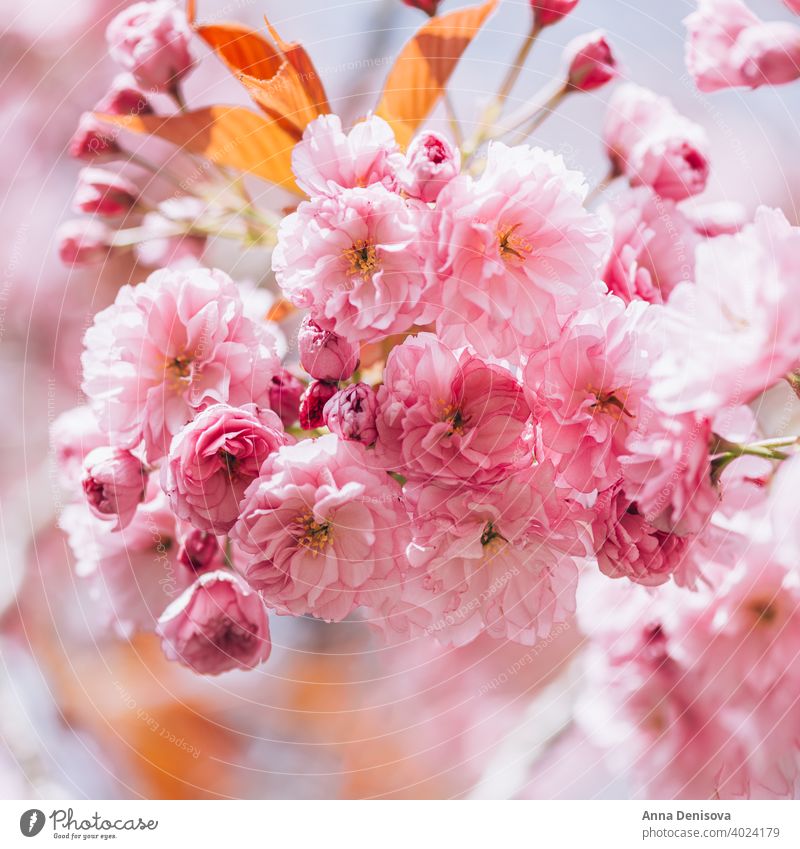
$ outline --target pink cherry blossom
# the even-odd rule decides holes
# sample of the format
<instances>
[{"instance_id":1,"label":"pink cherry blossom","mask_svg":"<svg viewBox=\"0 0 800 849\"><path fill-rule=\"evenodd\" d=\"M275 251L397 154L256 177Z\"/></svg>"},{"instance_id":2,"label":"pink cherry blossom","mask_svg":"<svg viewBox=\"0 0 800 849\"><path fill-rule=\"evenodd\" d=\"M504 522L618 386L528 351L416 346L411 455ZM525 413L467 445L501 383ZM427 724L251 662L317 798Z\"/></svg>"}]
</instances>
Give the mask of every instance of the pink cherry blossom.
<instances>
[{"instance_id":1,"label":"pink cherry blossom","mask_svg":"<svg viewBox=\"0 0 800 849\"><path fill-rule=\"evenodd\" d=\"M617 88L610 99L603 129L603 138L614 167L628 178L632 185L647 185L662 197L679 201L704 191L709 174L709 142L703 129L678 113L669 100L635 84L628 83Z\"/></svg>"},{"instance_id":2,"label":"pink cherry blossom","mask_svg":"<svg viewBox=\"0 0 800 849\"><path fill-rule=\"evenodd\" d=\"M289 427L298 421L300 399L306 387L299 379L286 369L280 369L273 375L269 391L269 405L272 410L277 413L285 427Z\"/></svg>"},{"instance_id":3,"label":"pink cherry blossom","mask_svg":"<svg viewBox=\"0 0 800 849\"><path fill-rule=\"evenodd\" d=\"M585 92L593 91L605 85L617 76L617 60L608 42L605 32L600 29L577 37L567 44L564 51L565 62L567 69L567 84L572 90Z\"/></svg>"},{"instance_id":4,"label":"pink cherry blossom","mask_svg":"<svg viewBox=\"0 0 800 849\"><path fill-rule=\"evenodd\" d=\"M336 384L323 381L316 380L311 382L300 397L298 414L300 427L304 430L311 430L325 426L325 417L324 412L326 404L336 395L338 389Z\"/></svg>"},{"instance_id":5,"label":"pink cherry blossom","mask_svg":"<svg viewBox=\"0 0 800 849\"><path fill-rule=\"evenodd\" d=\"M298 350L302 366L313 378L333 382L349 379L359 365L359 348L337 334L320 328L314 320L307 316L302 321L298 334Z\"/></svg>"},{"instance_id":6,"label":"pink cherry blossom","mask_svg":"<svg viewBox=\"0 0 800 849\"><path fill-rule=\"evenodd\" d=\"M427 203L435 202L445 185L459 173L461 160L460 150L452 145L449 140L440 134L430 131L426 131L417 135L409 145L404 166L400 174L399 183L404 192Z\"/></svg>"},{"instance_id":7,"label":"pink cherry blossom","mask_svg":"<svg viewBox=\"0 0 800 849\"><path fill-rule=\"evenodd\" d=\"M433 484L415 488L411 495L415 518L413 538L407 554L412 567L405 581L401 599L388 598L376 612L376 624L390 640L423 633L448 644L463 645L484 632L498 639L509 639L529 646L549 635L574 612L578 557L586 552L579 529L563 491L555 487L553 467L544 465L523 471L489 490L454 490Z\"/></svg>"},{"instance_id":8,"label":"pink cherry blossom","mask_svg":"<svg viewBox=\"0 0 800 849\"><path fill-rule=\"evenodd\" d=\"M75 490L79 486L83 473L83 461L87 454L95 448L106 444L107 440L97 423L97 418L88 406L82 405L70 409L60 414L53 422L50 428L50 443L60 482L66 488Z\"/></svg>"},{"instance_id":9,"label":"pink cherry blossom","mask_svg":"<svg viewBox=\"0 0 800 849\"><path fill-rule=\"evenodd\" d=\"M641 335L647 306L639 301L627 306L615 296L607 296L596 310L584 313L570 325L553 345L532 355L525 366L524 383L527 398L539 427L545 456L551 459L566 483L581 492L606 489L620 478L620 457L627 452L625 439L637 427L640 402L648 388L647 372L649 363Z\"/></svg>"},{"instance_id":10,"label":"pink cherry blossom","mask_svg":"<svg viewBox=\"0 0 800 849\"><path fill-rule=\"evenodd\" d=\"M69 144L69 152L70 156L84 161L97 163L119 159L122 152L116 138L116 131L110 126L101 122L90 113L84 113L81 117L77 128Z\"/></svg>"},{"instance_id":11,"label":"pink cherry blossom","mask_svg":"<svg viewBox=\"0 0 800 849\"><path fill-rule=\"evenodd\" d=\"M292 150L292 167L298 186L310 196L335 196L342 188L361 188L379 183L391 190L395 189L397 173L403 164L403 158L391 127L383 119L373 115L358 123L347 134L343 130L341 120L335 113L318 117L305 128L302 139Z\"/></svg>"},{"instance_id":12,"label":"pink cherry blossom","mask_svg":"<svg viewBox=\"0 0 800 849\"><path fill-rule=\"evenodd\" d=\"M266 460L259 478L246 491L240 518L231 534L244 561L243 572L248 581L261 591L268 604L279 611L296 615L308 614L330 621L340 621L360 605L375 605L391 594L399 595L405 567L403 554L408 540L408 522L399 486L391 477L371 463L370 454L358 443L346 442L331 434L282 448Z\"/></svg>"},{"instance_id":13,"label":"pink cherry blossom","mask_svg":"<svg viewBox=\"0 0 800 849\"><path fill-rule=\"evenodd\" d=\"M59 256L62 262L71 266L80 266L98 263L107 257L112 246L113 232L107 225L98 219L90 218L82 218L68 221L63 223L56 232L56 238Z\"/></svg>"},{"instance_id":14,"label":"pink cherry blossom","mask_svg":"<svg viewBox=\"0 0 800 849\"><path fill-rule=\"evenodd\" d=\"M158 622L158 629L166 656L202 674L214 675L235 669L252 669L268 659L271 649L271 644L267 610L259 595L234 573L222 570L201 574L190 587L164 611Z\"/></svg>"},{"instance_id":15,"label":"pink cherry blossom","mask_svg":"<svg viewBox=\"0 0 800 849\"><path fill-rule=\"evenodd\" d=\"M232 528L239 516L239 504L248 486L258 475L259 469L269 455L283 445L293 441L285 432L278 416L273 411L249 405L240 408L218 403L202 411L173 438L166 464L162 468L162 485L177 516L200 530L223 534Z\"/></svg>"},{"instance_id":16,"label":"pink cherry blossom","mask_svg":"<svg viewBox=\"0 0 800 849\"><path fill-rule=\"evenodd\" d=\"M183 537L180 543L178 561L194 575L224 567L224 553L218 537L212 533L191 528Z\"/></svg>"},{"instance_id":17,"label":"pink cherry blossom","mask_svg":"<svg viewBox=\"0 0 800 849\"><path fill-rule=\"evenodd\" d=\"M378 453L389 468L411 479L421 481L434 479L444 484L491 484L532 462L528 429L531 412L519 383L506 368L486 362L466 348L452 350L434 335L425 333L408 339L392 350L386 364L383 383L378 390Z\"/></svg>"},{"instance_id":18,"label":"pink cherry blossom","mask_svg":"<svg viewBox=\"0 0 800 849\"><path fill-rule=\"evenodd\" d=\"M596 274L608 244L608 235L601 219L584 210L583 201L587 190L581 174L567 169L561 157L544 150L523 145L511 148L496 142L489 146L486 168L479 180L463 174L450 181L437 200L435 224L437 245L436 268L442 280L442 312L437 319L437 331L453 348L468 342L483 356L519 356L520 349L540 347L557 338L567 316L597 300Z\"/></svg>"},{"instance_id":19,"label":"pink cherry blossom","mask_svg":"<svg viewBox=\"0 0 800 849\"><path fill-rule=\"evenodd\" d=\"M235 285L222 271L205 269L174 270L157 271L139 286L122 286L113 305L97 314L85 337L85 349L82 359L84 376L83 389L112 445L134 449L144 440L147 459L152 462L168 452L171 437L205 408L219 402L240 405L252 403L268 407L270 382L279 365L271 347L272 337L242 315L242 304Z\"/></svg>"},{"instance_id":20,"label":"pink cherry blossom","mask_svg":"<svg viewBox=\"0 0 800 849\"><path fill-rule=\"evenodd\" d=\"M144 500L147 480L146 472L140 460L127 450L108 447L98 447L91 451L85 458L82 484L87 503L92 513L99 518L116 518L115 531L130 524L140 503Z\"/></svg>"},{"instance_id":21,"label":"pink cherry blossom","mask_svg":"<svg viewBox=\"0 0 800 849\"><path fill-rule=\"evenodd\" d=\"M430 310L427 294L433 280L425 268L427 243L425 232L429 211L422 203L401 198L378 184L370 187L343 190L334 197L322 197L300 204L297 211L282 220L272 261L277 280L287 297L299 308L309 308L313 319L322 329L334 331L352 342L373 341L407 330L415 323L424 323Z\"/></svg>"},{"instance_id":22,"label":"pink cherry blossom","mask_svg":"<svg viewBox=\"0 0 800 849\"><path fill-rule=\"evenodd\" d=\"M111 58L125 70L131 73L142 86L158 91L171 90L193 67L195 62L190 46L192 34L184 12L170 0L154 0L132 4L119 13L109 24L106 33Z\"/></svg>"},{"instance_id":23,"label":"pink cherry blossom","mask_svg":"<svg viewBox=\"0 0 800 849\"><path fill-rule=\"evenodd\" d=\"M134 183L117 173L97 168L86 168L80 172L78 185L73 202L73 211L106 216L119 216L131 210L136 204L139 192Z\"/></svg>"},{"instance_id":24,"label":"pink cherry blossom","mask_svg":"<svg viewBox=\"0 0 800 849\"><path fill-rule=\"evenodd\" d=\"M539 26L549 26L558 22L572 11L576 6L579 0L531 0L531 6L534 12L536 21Z\"/></svg>"},{"instance_id":25,"label":"pink cherry blossom","mask_svg":"<svg viewBox=\"0 0 800 849\"><path fill-rule=\"evenodd\" d=\"M141 90L134 77L127 73L121 73L114 78L108 91L96 105L95 110L97 112L115 115L141 115L152 114L154 111L146 95Z\"/></svg>"},{"instance_id":26,"label":"pink cherry blossom","mask_svg":"<svg viewBox=\"0 0 800 849\"><path fill-rule=\"evenodd\" d=\"M326 404L324 410L325 423L331 431L344 440L357 441L368 447L374 444L378 436L376 421L378 406L377 396L373 388L360 382L346 387L334 395Z\"/></svg>"},{"instance_id":27,"label":"pink cherry blossom","mask_svg":"<svg viewBox=\"0 0 800 849\"><path fill-rule=\"evenodd\" d=\"M660 197L647 188L642 187L627 192L605 212L613 219L613 246L602 276L610 291L627 302L638 299L654 303L666 301L678 282L694 279L694 251L701 240L692 221L674 202Z\"/></svg>"},{"instance_id":28,"label":"pink cherry blossom","mask_svg":"<svg viewBox=\"0 0 800 849\"><path fill-rule=\"evenodd\" d=\"M652 369L653 394L661 407L670 412L702 411L712 415L722 407L734 407L748 402L782 378L800 359L800 320L794 307L800 263L800 228L791 226L779 210L758 209L754 222L735 235L724 235L702 243L696 251L696 284L682 283L674 291L662 315L663 333L668 342Z\"/></svg>"}]
</instances>

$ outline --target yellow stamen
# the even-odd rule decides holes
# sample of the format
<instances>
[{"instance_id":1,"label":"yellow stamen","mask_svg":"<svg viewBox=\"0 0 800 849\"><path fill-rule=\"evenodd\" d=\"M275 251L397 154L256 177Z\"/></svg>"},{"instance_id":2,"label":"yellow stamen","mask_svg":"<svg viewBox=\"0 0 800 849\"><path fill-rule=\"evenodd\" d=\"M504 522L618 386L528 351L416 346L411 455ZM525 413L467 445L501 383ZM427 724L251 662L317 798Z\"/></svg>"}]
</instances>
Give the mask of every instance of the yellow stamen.
<instances>
[{"instance_id":1,"label":"yellow stamen","mask_svg":"<svg viewBox=\"0 0 800 849\"><path fill-rule=\"evenodd\" d=\"M321 523L317 522L312 513L309 511L297 517L296 521L302 528L302 532L298 539L298 544L309 549L314 556L323 551L333 542L333 527L329 522Z\"/></svg>"},{"instance_id":2,"label":"yellow stamen","mask_svg":"<svg viewBox=\"0 0 800 849\"><path fill-rule=\"evenodd\" d=\"M529 241L522 236L516 234L515 231L522 225L518 223L512 226L506 228L500 227L497 232L498 246L500 255L504 262L524 262L532 252L533 247Z\"/></svg>"},{"instance_id":3,"label":"yellow stamen","mask_svg":"<svg viewBox=\"0 0 800 849\"><path fill-rule=\"evenodd\" d=\"M374 272L380 267L380 261L375 246L365 240L357 240L352 247L343 251L343 255L349 264L348 272L350 276L361 276L364 281L369 280Z\"/></svg>"}]
</instances>

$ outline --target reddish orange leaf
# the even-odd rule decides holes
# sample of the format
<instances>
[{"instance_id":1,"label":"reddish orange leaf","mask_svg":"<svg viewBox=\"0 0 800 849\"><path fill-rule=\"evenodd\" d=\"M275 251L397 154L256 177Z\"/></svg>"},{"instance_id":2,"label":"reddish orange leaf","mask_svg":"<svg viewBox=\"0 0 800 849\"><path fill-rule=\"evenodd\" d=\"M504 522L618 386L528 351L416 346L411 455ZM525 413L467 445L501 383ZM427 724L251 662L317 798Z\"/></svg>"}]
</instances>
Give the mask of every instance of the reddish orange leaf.
<instances>
[{"instance_id":1,"label":"reddish orange leaf","mask_svg":"<svg viewBox=\"0 0 800 849\"><path fill-rule=\"evenodd\" d=\"M238 23L223 22L218 24L195 26L196 32L216 53L234 74L245 73L260 79L269 79L277 72L285 60L269 41L258 32Z\"/></svg>"},{"instance_id":2,"label":"reddish orange leaf","mask_svg":"<svg viewBox=\"0 0 800 849\"><path fill-rule=\"evenodd\" d=\"M278 123L242 107L213 106L172 116L144 115L96 115L99 119L135 133L157 136L191 153L202 156L213 162L255 175L291 191L300 193L294 183L291 168L291 152L295 142L294 136Z\"/></svg>"},{"instance_id":3,"label":"reddish orange leaf","mask_svg":"<svg viewBox=\"0 0 800 849\"><path fill-rule=\"evenodd\" d=\"M417 128L427 117L442 95L449 79L463 53L479 31L486 19L496 7L498 0L488 0L481 5L464 8L430 19L403 48L389 74L376 112L391 124L401 144L407 144Z\"/></svg>"}]
</instances>

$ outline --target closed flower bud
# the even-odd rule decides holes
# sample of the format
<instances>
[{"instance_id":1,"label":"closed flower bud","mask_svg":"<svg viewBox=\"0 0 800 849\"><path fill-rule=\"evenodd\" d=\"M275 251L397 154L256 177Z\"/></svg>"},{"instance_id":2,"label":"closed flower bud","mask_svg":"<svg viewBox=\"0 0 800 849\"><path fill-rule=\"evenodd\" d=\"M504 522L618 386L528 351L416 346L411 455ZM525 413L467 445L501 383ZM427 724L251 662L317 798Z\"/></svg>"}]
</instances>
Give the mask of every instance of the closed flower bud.
<instances>
[{"instance_id":1,"label":"closed flower bud","mask_svg":"<svg viewBox=\"0 0 800 849\"><path fill-rule=\"evenodd\" d=\"M314 320L306 315L298 332L298 346L300 361L304 369L315 379L327 381L337 381L349 378L359 365L359 349L344 338L333 332L321 329Z\"/></svg>"},{"instance_id":2,"label":"closed flower bud","mask_svg":"<svg viewBox=\"0 0 800 849\"><path fill-rule=\"evenodd\" d=\"M217 536L212 533L192 528L183 540L178 555L178 561L190 571L198 574L222 564L222 551Z\"/></svg>"},{"instance_id":3,"label":"closed flower bud","mask_svg":"<svg viewBox=\"0 0 800 849\"><path fill-rule=\"evenodd\" d=\"M95 219L75 219L64 223L57 229L56 238L60 259L67 265L74 266L89 265L100 261L107 255L111 245L112 233L106 225Z\"/></svg>"},{"instance_id":4,"label":"closed flower bud","mask_svg":"<svg viewBox=\"0 0 800 849\"><path fill-rule=\"evenodd\" d=\"M153 2L140 2L127 7L112 20L107 29L106 36L111 58L126 71L130 72L141 85L157 91L170 91L194 67L194 58L190 50L191 31L184 13L169 0L153 0Z\"/></svg>"},{"instance_id":5,"label":"closed flower bud","mask_svg":"<svg viewBox=\"0 0 800 849\"><path fill-rule=\"evenodd\" d=\"M93 449L85 458L82 485L90 510L95 516L102 518L117 517L115 530L120 530L131 522L138 506L144 500L147 476L141 461L128 450L105 446Z\"/></svg>"},{"instance_id":6,"label":"closed flower bud","mask_svg":"<svg viewBox=\"0 0 800 849\"><path fill-rule=\"evenodd\" d=\"M106 216L119 216L130 210L136 205L138 192L137 187L129 180L114 172L98 168L89 167L81 170L73 204L73 211Z\"/></svg>"},{"instance_id":7,"label":"closed flower bud","mask_svg":"<svg viewBox=\"0 0 800 849\"><path fill-rule=\"evenodd\" d=\"M285 428L298 422L300 399L306 387L299 379L286 369L283 369L272 377L271 385L269 391L269 401L270 407L280 418Z\"/></svg>"},{"instance_id":8,"label":"closed flower bud","mask_svg":"<svg viewBox=\"0 0 800 849\"><path fill-rule=\"evenodd\" d=\"M69 154L74 158L89 162L111 161L120 157L121 150L112 130L95 118L89 113L85 113L80 119L78 127L69 144Z\"/></svg>"},{"instance_id":9,"label":"closed flower bud","mask_svg":"<svg viewBox=\"0 0 800 849\"><path fill-rule=\"evenodd\" d=\"M431 16L435 15L442 0L401 0L404 4L410 7L419 9Z\"/></svg>"},{"instance_id":10,"label":"closed flower bud","mask_svg":"<svg viewBox=\"0 0 800 849\"><path fill-rule=\"evenodd\" d=\"M377 439L376 417L378 404L376 394L371 387L363 383L358 383L346 387L331 398L324 407L325 421L329 429L343 440L360 442L367 447L373 445Z\"/></svg>"},{"instance_id":11,"label":"closed flower bud","mask_svg":"<svg viewBox=\"0 0 800 849\"><path fill-rule=\"evenodd\" d=\"M792 11L796 14L800 14L800 0L784 0L785 5Z\"/></svg>"},{"instance_id":12,"label":"closed flower bud","mask_svg":"<svg viewBox=\"0 0 800 849\"><path fill-rule=\"evenodd\" d=\"M299 413L299 420L301 428L305 430L310 430L321 427L325 424L324 409L326 404L338 390L335 384L317 380L311 383L300 398Z\"/></svg>"},{"instance_id":13,"label":"closed flower bud","mask_svg":"<svg viewBox=\"0 0 800 849\"><path fill-rule=\"evenodd\" d=\"M800 28L788 22L771 22L760 24L747 28L740 34L732 51L731 60L734 66L738 68L743 83L752 88L764 85L777 85L795 81L800 75Z\"/></svg>"},{"instance_id":14,"label":"closed flower bud","mask_svg":"<svg viewBox=\"0 0 800 849\"><path fill-rule=\"evenodd\" d=\"M617 73L617 65L615 57L601 29L575 38L566 47L564 53L568 67L567 82L570 89L587 92L597 89L614 79Z\"/></svg>"},{"instance_id":15,"label":"closed flower bud","mask_svg":"<svg viewBox=\"0 0 800 849\"><path fill-rule=\"evenodd\" d=\"M427 131L418 135L411 143L406 154L405 164L400 177L400 187L411 197L416 198L428 203L435 201L446 184L458 174L460 169L460 151L453 147L447 139L438 133Z\"/></svg>"},{"instance_id":16,"label":"closed flower bud","mask_svg":"<svg viewBox=\"0 0 800 849\"><path fill-rule=\"evenodd\" d=\"M94 111L114 115L142 115L153 114L153 108L144 92L140 90L136 81L131 74L125 73L116 76L108 93L97 103Z\"/></svg>"},{"instance_id":17,"label":"closed flower bud","mask_svg":"<svg viewBox=\"0 0 800 849\"><path fill-rule=\"evenodd\" d=\"M158 621L157 632L162 637L162 647L168 659L177 661L199 673L213 675L235 669L251 669L267 659L271 650L269 626L266 608L258 593L253 590L237 575L229 571L218 570L201 574L191 586L165 610Z\"/></svg>"},{"instance_id":18,"label":"closed flower bud","mask_svg":"<svg viewBox=\"0 0 800 849\"><path fill-rule=\"evenodd\" d=\"M541 27L553 25L559 21L568 14L576 7L578 0L531 0L531 4L537 25Z\"/></svg>"}]
</instances>

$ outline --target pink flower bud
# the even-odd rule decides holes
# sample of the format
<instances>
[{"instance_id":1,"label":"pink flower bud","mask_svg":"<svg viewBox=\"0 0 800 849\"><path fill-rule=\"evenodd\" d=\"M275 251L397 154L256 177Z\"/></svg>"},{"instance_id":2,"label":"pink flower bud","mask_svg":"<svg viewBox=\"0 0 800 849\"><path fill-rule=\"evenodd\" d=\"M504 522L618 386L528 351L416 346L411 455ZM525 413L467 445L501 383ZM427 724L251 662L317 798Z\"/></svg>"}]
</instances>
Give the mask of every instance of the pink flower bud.
<instances>
[{"instance_id":1,"label":"pink flower bud","mask_svg":"<svg viewBox=\"0 0 800 849\"><path fill-rule=\"evenodd\" d=\"M324 408L326 404L338 390L336 385L315 379L307 388L300 399L299 412L299 420L301 428L305 430L311 430L325 425Z\"/></svg>"},{"instance_id":2,"label":"pink flower bud","mask_svg":"<svg viewBox=\"0 0 800 849\"><path fill-rule=\"evenodd\" d=\"M568 69L567 78L568 85L574 90L587 92L600 88L617 76L617 66L616 59L606 39L605 33L600 29L590 33L576 37L566 47L564 53Z\"/></svg>"},{"instance_id":3,"label":"pink flower bud","mask_svg":"<svg viewBox=\"0 0 800 849\"><path fill-rule=\"evenodd\" d=\"M776 85L791 82L800 77L800 28L788 22L771 22L756 25L745 29L738 38L731 54L731 62L738 68L743 84L753 88L763 85Z\"/></svg>"},{"instance_id":4,"label":"pink flower bud","mask_svg":"<svg viewBox=\"0 0 800 849\"><path fill-rule=\"evenodd\" d=\"M578 0L531 0L531 4L537 24L541 27L553 25L559 21L573 10L577 6Z\"/></svg>"},{"instance_id":5,"label":"pink flower bud","mask_svg":"<svg viewBox=\"0 0 800 849\"><path fill-rule=\"evenodd\" d=\"M137 187L129 180L114 172L98 168L89 167L80 171L78 184L73 202L73 211L106 216L119 216L130 210L136 205L138 192Z\"/></svg>"},{"instance_id":6,"label":"pink flower bud","mask_svg":"<svg viewBox=\"0 0 800 849\"><path fill-rule=\"evenodd\" d=\"M373 445L377 439L376 419L378 406L376 392L365 383L357 383L346 387L331 398L326 404L324 410L325 421L329 429L343 440L360 442L367 447Z\"/></svg>"},{"instance_id":7,"label":"pink flower bud","mask_svg":"<svg viewBox=\"0 0 800 849\"><path fill-rule=\"evenodd\" d=\"M785 5L793 12L796 14L800 14L800 0L784 0Z\"/></svg>"},{"instance_id":8,"label":"pink flower bud","mask_svg":"<svg viewBox=\"0 0 800 849\"><path fill-rule=\"evenodd\" d=\"M286 369L282 369L279 373L273 376L269 392L269 403L271 408L280 418L286 428L298 422L300 399L306 387L299 379Z\"/></svg>"},{"instance_id":9,"label":"pink flower bud","mask_svg":"<svg viewBox=\"0 0 800 849\"><path fill-rule=\"evenodd\" d=\"M56 232L56 237L60 259L67 265L75 266L86 265L98 262L106 256L111 246L112 233L110 229L100 221L91 218L70 220L61 225Z\"/></svg>"},{"instance_id":10,"label":"pink flower bud","mask_svg":"<svg viewBox=\"0 0 800 849\"><path fill-rule=\"evenodd\" d=\"M194 58L190 50L191 31L184 13L169 0L153 0L153 2L140 2L127 7L112 20L107 29L106 36L111 58L125 70L130 72L140 84L156 91L168 91L176 86L180 79L194 67Z\"/></svg>"},{"instance_id":11,"label":"pink flower bud","mask_svg":"<svg viewBox=\"0 0 800 849\"><path fill-rule=\"evenodd\" d=\"M331 331L324 330L307 315L301 324L298 334L298 346L300 361L303 367L312 377L326 381L337 381L349 378L359 365L359 350L346 339Z\"/></svg>"},{"instance_id":12,"label":"pink flower bud","mask_svg":"<svg viewBox=\"0 0 800 849\"><path fill-rule=\"evenodd\" d=\"M91 513L100 518L117 517L115 531L125 527L132 521L138 505L144 500L147 476L141 461L128 450L106 446L93 449L85 458L82 485Z\"/></svg>"},{"instance_id":13,"label":"pink flower bud","mask_svg":"<svg viewBox=\"0 0 800 849\"><path fill-rule=\"evenodd\" d=\"M178 561L190 571L199 574L222 564L222 549L216 536L212 533L193 528L186 536L181 545L178 556Z\"/></svg>"},{"instance_id":14,"label":"pink flower bud","mask_svg":"<svg viewBox=\"0 0 800 849\"><path fill-rule=\"evenodd\" d=\"M97 103L94 111L114 115L142 115L153 114L154 110L145 94L139 88L135 80L131 74L124 73L116 76L108 93Z\"/></svg>"},{"instance_id":15,"label":"pink flower bud","mask_svg":"<svg viewBox=\"0 0 800 849\"><path fill-rule=\"evenodd\" d=\"M404 4L410 7L419 9L431 16L435 15L442 0L401 0Z\"/></svg>"},{"instance_id":16,"label":"pink flower bud","mask_svg":"<svg viewBox=\"0 0 800 849\"><path fill-rule=\"evenodd\" d=\"M78 127L69 144L69 154L74 158L90 162L111 161L118 158L122 151L116 140L113 130L96 119L89 113L84 113L79 122Z\"/></svg>"},{"instance_id":17,"label":"pink flower bud","mask_svg":"<svg viewBox=\"0 0 800 849\"><path fill-rule=\"evenodd\" d=\"M460 151L452 146L447 139L438 133L427 131L418 135L411 143L406 154L405 165L400 176L400 187L410 196L421 200L427 203L434 202L446 184L458 174L460 169Z\"/></svg>"},{"instance_id":18,"label":"pink flower bud","mask_svg":"<svg viewBox=\"0 0 800 849\"><path fill-rule=\"evenodd\" d=\"M65 489L76 489L80 484L83 474L83 462L87 454L93 449L107 444L108 438L100 429L95 415L88 405L81 405L65 411L55 419L50 428L50 441L59 476L59 480Z\"/></svg>"},{"instance_id":19,"label":"pink flower bud","mask_svg":"<svg viewBox=\"0 0 800 849\"><path fill-rule=\"evenodd\" d=\"M215 675L234 669L252 669L267 659L271 650L269 626L266 607L257 592L251 589L239 576L229 571L218 570L204 573L169 606L159 618L156 632L161 636L163 650L168 659L175 660L201 674Z\"/></svg>"}]
</instances>

